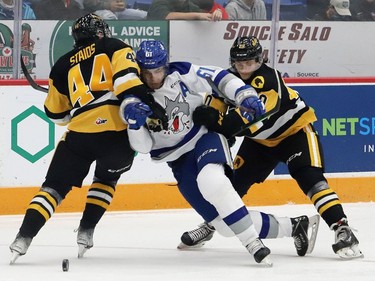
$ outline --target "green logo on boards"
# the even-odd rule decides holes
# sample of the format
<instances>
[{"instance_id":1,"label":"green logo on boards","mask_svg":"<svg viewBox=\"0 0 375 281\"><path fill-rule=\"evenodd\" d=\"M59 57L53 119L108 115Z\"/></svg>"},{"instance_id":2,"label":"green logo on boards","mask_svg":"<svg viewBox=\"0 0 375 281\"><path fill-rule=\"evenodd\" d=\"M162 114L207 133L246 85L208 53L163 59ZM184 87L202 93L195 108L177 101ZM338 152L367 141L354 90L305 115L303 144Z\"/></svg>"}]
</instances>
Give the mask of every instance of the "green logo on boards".
<instances>
[{"instance_id":1,"label":"green logo on boards","mask_svg":"<svg viewBox=\"0 0 375 281\"><path fill-rule=\"evenodd\" d=\"M38 160L47 154L54 149L55 130L55 126L53 122L49 120L45 113L36 107L32 106L11 120L11 146L12 150L32 163L36 162ZM28 118L33 118L33 117L38 119L32 124L46 125L44 134L48 134L48 141L44 144L40 141L40 147L36 147L37 151L33 153L30 150L32 149L26 148L27 144L22 144L21 137L29 143L33 141L33 139L39 139L43 136L43 132L41 132L27 126ZM23 126L24 122L27 125Z\"/></svg>"},{"instance_id":2,"label":"green logo on boards","mask_svg":"<svg viewBox=\"0 0 375 281\"><path fill-rule=\"evenodd\" d=\"M11 79L13 75L13 46L14 36L12 31L7 25L0 23L0 79ZM32 29L30 25L26 23L23 23L22 26L21 51L22 58L29 72L32 72L32 70L35 66L35 55L33 52L35 43L30 36Z\"/></svg>"},{"instance_id":3,"label":"green logo on boards","mask_svg":"<svg viewBox=\"0 0 375 281\"><path fill-rule=\"evenodd\" d=\"M151 39L160 40L164 42L167 47L168 45L168 21L133 21L111 20L106 20L109 26L113 37L121 40L131 46L136 50L142 41ZM61 21L56 24L51 37L50 46L50 57L49 59L51 67L60 57L69 51L72 50L74 43L72 36L71 37L72 31L71 27L74 21Z\"/></svg>"}]
</instances>

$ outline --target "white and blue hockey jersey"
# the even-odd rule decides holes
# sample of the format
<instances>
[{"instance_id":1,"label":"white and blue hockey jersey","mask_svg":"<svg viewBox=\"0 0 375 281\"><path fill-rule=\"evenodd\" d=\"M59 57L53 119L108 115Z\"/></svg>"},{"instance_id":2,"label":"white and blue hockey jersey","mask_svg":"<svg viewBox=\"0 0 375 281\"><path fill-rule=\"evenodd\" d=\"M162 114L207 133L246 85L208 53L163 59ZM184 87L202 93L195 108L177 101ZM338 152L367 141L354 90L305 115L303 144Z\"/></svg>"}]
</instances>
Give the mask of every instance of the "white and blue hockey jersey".
<instances>
[{"instance_id":1,"label":"white and blue hockey jersey","mask_svg":"<svg viewBox=\"0 0 375 281\"><path fill-rule=\"evenodd\" d=\"M174 161L187 152L192 150L197 142L203 134L207 133L207 129L203 126L195 126L193 122L193 113L196 107L206 104L212 96L219 97L218 93L214 92L206 79L210 78L220 91L227 96L221 98L230 99L233 103L237 93L244 90L253 90L256 96L256 91L234 75L219 67L213 66L200 66L185 62L174 62L169 64L168 70L162 87L153 92L153 96L156 102L160 104L166 111L168 118L168 126L166 130L152 130L152 125L148 120L148 130L145 126L137 130L129 130L129 138L133 149L141 153L150 153L153 160L157 162L165 162Z\"/></svg>"}]
</instances>

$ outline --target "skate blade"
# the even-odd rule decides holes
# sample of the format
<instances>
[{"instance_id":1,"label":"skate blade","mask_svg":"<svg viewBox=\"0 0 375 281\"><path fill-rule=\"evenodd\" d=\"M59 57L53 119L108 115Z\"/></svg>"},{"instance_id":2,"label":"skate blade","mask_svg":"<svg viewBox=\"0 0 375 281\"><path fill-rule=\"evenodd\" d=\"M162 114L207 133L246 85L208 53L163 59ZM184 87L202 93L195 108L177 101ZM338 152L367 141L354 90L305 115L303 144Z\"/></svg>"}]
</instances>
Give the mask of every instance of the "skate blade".
<instances>
[{"instance_id":1,"label":"skate blade","mask_svg":"<svg viewBox=\"0 0 375 281\"><path fill-rule=\"evenodd\" d=\"M363 254L360 250L357 244L347 248L340 249L337 253L338 254L340 258L347 260L362 258L364 258L364 256Z\"/></svg>"},{"instance_id":2,"label":"skate blade","mask_svg":"<svg viewBox=\"0 0 375 281\"><path fill-rule=\"evenodd\" d=\"M268 267L272 267L273 265L273 263L270 257L268 256L266 256L260 263L260 264L265 266Z\"/></svg>"},{"instance_id":3,"label":"skate blade","mask_svg":"<svg viewBox=\"0 0 375 281\"><path fill-rule=\"evenodd\" d=\"M311 217L309 217L309 229L311 233L310 232L309 243L308 248L306 254L311 254L315 246L317 235L319 227L320 219L320 214L319 216L318 214Z\"/></svg>"},{"instance_id":4,"label":"skate blade","mask_svg":"<svg viewBox=\"0 0 375 281\"><path fill-rule=\"evenodd\" d=\"M8 264L13 265L17 259L21 256L19 253L14 251L13 253L12 251L12 255L10 261L10 263Z\"/></svg>"},{"instance_id":5,"label":"skate blade","mask_svg":"<svg viewBox=\"0 0 375 281\"><path fill-rule=\"evenodd\" d=\"M204 246L205 242L202 242L192 246L189 246L185 244L182 241L177 247L177 249L182 250L196 249L201 248Z\"/></svg>"},{"instance_id":6,"label":"skate blade","mask_svg":"<svg viewBox=\"0 0 375 281\"><path fill-rule=\"evenodd\" d=\"M88 248L81 244L78 244L78 258L83 258L84 255L89 248Z\"/></svg>"}]
</instances>

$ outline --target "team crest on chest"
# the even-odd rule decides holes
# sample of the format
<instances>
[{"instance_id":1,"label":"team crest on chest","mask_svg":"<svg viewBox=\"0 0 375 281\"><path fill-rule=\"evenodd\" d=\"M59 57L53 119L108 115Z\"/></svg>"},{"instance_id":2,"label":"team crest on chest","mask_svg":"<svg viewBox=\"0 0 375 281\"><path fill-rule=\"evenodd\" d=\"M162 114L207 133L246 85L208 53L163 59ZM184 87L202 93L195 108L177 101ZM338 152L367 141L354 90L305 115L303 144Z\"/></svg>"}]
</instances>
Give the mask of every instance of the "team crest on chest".
<instances>
[{"instance_id":1,"label":"team crest on chest","mask_svg":"<svg viewBox=\"0 0 375 281\"><path fill-rule=\"evenodd\" d=\"M176 134L190 128L190 117L189 119L190 111L190 107L181 94L179 94L175 100L170 99L167 97L165 97L165 102L166 108L165 106L166 113L168 117L168 133Z\"/></svg>"},{"instance_id":2,"label":"team crest on chest","mask_svg":"<svg viewBox=\"0 0 375 281\"><path fill-rule=\"evenodd\" d=\"M265 81L264 77L259 75L255 77L251 82L251 86L258 89L262 89L264 87Z\"/></svg>"}]
</instances>

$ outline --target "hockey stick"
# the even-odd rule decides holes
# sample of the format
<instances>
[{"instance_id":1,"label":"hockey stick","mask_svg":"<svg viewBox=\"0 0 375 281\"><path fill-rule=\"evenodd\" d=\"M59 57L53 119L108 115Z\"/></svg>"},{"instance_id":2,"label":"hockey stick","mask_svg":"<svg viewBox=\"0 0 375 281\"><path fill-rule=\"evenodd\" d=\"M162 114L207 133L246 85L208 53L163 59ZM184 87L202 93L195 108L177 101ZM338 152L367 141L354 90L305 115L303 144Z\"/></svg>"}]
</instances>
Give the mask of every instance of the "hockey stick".
<instances>
[{"instance_id":1,"label":"hockey stick","mask_svg":"<svg viewBox=\"0 0 375 281\"><path fill-rule=\"evenodd\" d=\"M46 93L48 93L48 88L43 87L37 84L33 79L27 69L22 58L22 54L21 56L21 68L24 74L26 79L30 85L30 86L36 90Z\"/></svg>"},{"instance_id":2,"label":"hockey stick","mask_svg":"<svg viewBox=\"0 0 375 281\"><path fill-rule=\"evenodd\" d=\"M281 94L279 91L279 95L277 102L274 108L273 108L264 114L254 119L250 122L241 126L241 129L236 132L231 136L234 137L242 133L247 130L252 126L258 123L259 123L273 115L279 111L281 102ZM237 107L244 111L248 111L249 113L249 109L241 107L236 104L231 100L221 91L218 88L214 83L210 77L205 78L213 90L214 91L221 96L225 98L228 102L236 107ZM279 82L279 90L280 92L280 84ZM277 74L276 72L276 77L278 77Z\"/></svg>"}]
</instances>

